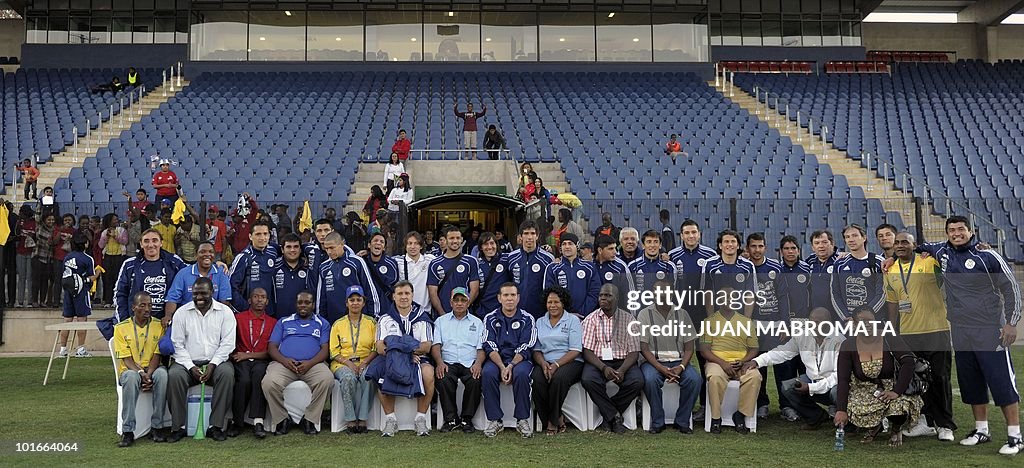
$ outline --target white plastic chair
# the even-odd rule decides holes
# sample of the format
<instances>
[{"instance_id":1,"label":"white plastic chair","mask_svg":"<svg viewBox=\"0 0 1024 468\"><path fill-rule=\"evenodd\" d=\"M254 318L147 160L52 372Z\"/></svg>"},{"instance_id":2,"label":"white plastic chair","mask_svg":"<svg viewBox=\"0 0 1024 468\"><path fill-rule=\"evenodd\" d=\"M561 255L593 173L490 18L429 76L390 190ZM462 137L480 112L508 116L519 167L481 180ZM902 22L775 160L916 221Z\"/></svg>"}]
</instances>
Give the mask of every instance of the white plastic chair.
<instances>
[{"instance_id":1,"label":"white plastic chair","mask_svg":"<svg viewBox=\"0 0 1024 468\"><path fill-rule=\"evenodd\" d=\"M732 419L732 415L737 411L739 399L740 382L737 380L730 380L723 398L721 410L722 420L723 427L727 426L736 427ZM705 431L710 433L711 427L711 416L710 399L706 393L708 403L705 407ZM756 432L757 420L756 415L745 417L745 425L752 433Z\"/></svg>"},{"instance_id":2,"label":"white plastic chair","mask_svg":"<svg viewBox=\"0 0 1024 468\"><path fill-rule=\"evenodd\" d=\"M141 392L137 401L135 414L136 420L136 425L134 433L137 440L146 435L151 430L152 408L152 392ZM119 372L118 374L119 363L114 350L113 339L108 342L108 347L112 361L118 402L116 409L116 430L118 435L122 435L123 418L122 420L123 390L119 380ZM169 411L165 410L164 417L165 426L170 423Z\"/></svg>"},{"instance_id":3,"label":"white plastic chair","mask_svg":"<svg viewBox=\"0 0 1024 468\"><path fill-rule=\"evenodd\" d=\"M591 422L591 417L590 413L593 402L580 383L577 383L570 387L562 407L562 414L566 420L582 432L590 430ZM539 432L545 430L546 422L541 420L540 421L539 414L536 418L535 431Z\"/></svg>"},{"instance_id":4,"label":"white plastic chair","mask_svg":"<svg viewBox=\"0 0 1024 468\"><path fill-rule=\"evenodd\" d=\"M665 417L665 424L670 425L675 423L674 417L678 409L680 389L678 383L666 381L663 386L663 394L662 398L663 402ZM641 418L643 430L650 430L652 422L652 408L644 393L642 391L640 396L642 408ZM689 422L689 427L693 428L693 419L691 414Z\"/></svg>"},{"instance_id":5,"label":"white plastic chair","mask_svg":"<svg viewBox=\"0 0 1024 468\"><path fill-rule=\"evenodd\" d=\"M414 422L418 407L418 399L413 398L395 397L395 413L398 420L399 430L414 430L415 426ZM378 396L375 395L371 409L367 421L367 430L381 430L385 414ZM430 424L429 417L428 418L428 425Z\"/></svg>"},{"instance_id":6,"label":"white plastic chair","mask_svg":"<svg viewBox=\"0 0 1024 468\"><path fill-rule=\"evenodd\" d=\"M514 415L515 403L513 390L511 385L499 384L501 399L501 408L504 414L502 421L503 427L516 427L517 420ZM473 418L473 425L480 430L486 428L489 422L484 407L483 401L482 401ZM463 389L460 381L457 395L457 400L461 405L461 397ZM533 420L534 412L531 404L529 420Z\"/></svg>"}]
</instances>

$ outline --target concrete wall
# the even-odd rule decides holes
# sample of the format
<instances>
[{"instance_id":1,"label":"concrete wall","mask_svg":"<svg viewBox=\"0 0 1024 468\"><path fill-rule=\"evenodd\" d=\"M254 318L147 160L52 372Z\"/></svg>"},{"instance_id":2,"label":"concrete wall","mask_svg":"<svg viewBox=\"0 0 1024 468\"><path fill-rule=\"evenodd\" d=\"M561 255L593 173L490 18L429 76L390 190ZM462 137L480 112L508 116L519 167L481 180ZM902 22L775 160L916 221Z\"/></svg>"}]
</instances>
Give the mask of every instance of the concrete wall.
<instances>
[{"instance_id":1,"label":"concrete wall","mask_svg":"<svg viewBox=\"0 0 1024 468\"><path fill-rule=\"evenodd\" d=\"M998 45L996 58L1001 60L1010 59L1024 59L1024 25L1002 25L997 29L998 33Z\"/></svg>"},{"instance_id":2,"label":"concrete wall","mask_svg":"<svg viewBox=\"0 0 1024 468\"><path fill-rule=\"evenodd\" d=\"M974 24L921 24L899 23L864 23L862 27L862 42L867 50L934 51L951 51L956 52L956 59L969 59L982 58L983 52L979 50L976 28Z\"/></svg>"},{"instance_id":3,"label":"concrete wall","mask_svg":"<svg viewBox=\"0 0 1024 468\"><path fill-rule=\"evenodd\" d=\"M24 20L0 20L0 56L14 57L21 57L21 47L25 40Z\"/></svg>"},{"instance_id":4,"label":"concrete wall","mask_svg":"<svg viewBox=\"0 0 1024 468\"><path fill-rule=\"evenodd\" d=\"M28 309L7 309L3 318L3 333L4 343L0 348L0 353L24 353L49 354L53 346L56 333L44 330L46 326L63 322L60 310ZM107 345L97 329L90 329L86 335L86 349L95 354L99 352L106 354ZM89 318L90 322L113 315L110 310L94 310L94 314ZM59 378L63 365L61 360L61 369L52 371L51 377Z\"/></svg>"}]
</instances>

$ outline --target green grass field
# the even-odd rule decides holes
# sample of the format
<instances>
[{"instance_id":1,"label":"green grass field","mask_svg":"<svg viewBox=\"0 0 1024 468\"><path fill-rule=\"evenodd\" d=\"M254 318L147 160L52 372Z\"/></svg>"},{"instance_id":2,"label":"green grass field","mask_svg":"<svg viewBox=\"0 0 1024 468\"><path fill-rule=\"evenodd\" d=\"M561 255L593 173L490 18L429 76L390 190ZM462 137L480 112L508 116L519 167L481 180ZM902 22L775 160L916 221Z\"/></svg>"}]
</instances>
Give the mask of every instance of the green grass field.
<instances>
[{"instance_id":1,"label":"green grass field","mask_svg":"<svg viewBox=\"0 0 1024 468\"><path fill-rule=\"evenodd\" d=\"M145 466L149 465L298 466L437 466L444 465L467 466L712 466L936 466L947 462L951 466L1021 466L1024 459L1013 459L996 454L1005 439L1005 423L995 407L989 419L994 442L971 448L929 439L908 439L902 449L887 448L884 436L871 445L860 445L858 436L849 436L845 453L833 452L833 433L828 429L810 433L798 431L798 425L780 420L773 400L771 419L759 422L757 434L740 435L728 429L716 437L701 431L687 437L670 430L656 436L637 431L621 436L600 432L569 432L552 438L539 434L526 441L507 428L495 441L481 435L434 434L424 439L403 431L394 439L382 439L378 433L350 436L326 432L311 437L294 430L287 436L257 440L248 433L225 442L184 440L176 444L157 444L142 439L129 449L116 448L115 416L116 396L113 387L113 375L109 357L74 360L67 380L52 379L46 387L41 386L46 358L0 358L0 387L4 404L0 408L0 466L81 466ZM32 441L78 442L78 454L14 453L13 443ZM974 427L968 407L956 402L954 407L959 428L957 439ZM1024 347L1013 350L1017 363L1024 361Z\"/></svg>"}]
</instances>

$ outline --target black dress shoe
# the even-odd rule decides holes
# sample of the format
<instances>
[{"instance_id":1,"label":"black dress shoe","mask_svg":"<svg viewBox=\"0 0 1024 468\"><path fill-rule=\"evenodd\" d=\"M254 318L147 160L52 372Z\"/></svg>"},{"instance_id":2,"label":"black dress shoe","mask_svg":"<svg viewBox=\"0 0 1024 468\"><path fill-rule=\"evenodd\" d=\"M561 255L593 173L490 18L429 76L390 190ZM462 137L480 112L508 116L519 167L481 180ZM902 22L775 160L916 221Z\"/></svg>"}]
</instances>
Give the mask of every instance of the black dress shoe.
<instances>
[{"instance_id":1,"label":"black dress shoe","mask_svg":"<svg viewBox=\"0 0 1024 468\"><path fill-rule=\"evenodd\" d=\"M627 428L623 424L623 420L621 416L616 416L611 423L611 430L613 433L620 434L627 432Z\"/></svg>"},{"instance_id":2,"label":"black dress shoe","mask_svg":"<svg viewBox=\"0 0 1024 468\"><path fill-rule=\"evenodd\" d=\"M124 448L125 447L129 447L133 444L135 439L133 432L124 432L121 439L118 444L118 447Z\"/></svg>"},{"instance_id":3,"label":"black dress shoe","mask_svg":"<svg viewBox=\"0 0 1024 468\"><path fill-rule=\"evenodd\" d=\"M474 425L471 420L463 419L460 424L461 429L464 434L472 434L476 432L476 429Z\"/></svg>"},{"instance_id":4,"label":"black dress shoe","mask_svg":"<svg viewBox=\"0 0 1024 468\"><path fill-rule=\"evenodd\" d=\"M300 426L301 426L305 434L310 435L315 435L319 432L316 428L315 424L303 418L300 422Z\"/></svg>"},{"instance_id":5,"label":"black dress shoe","mask_svg":"<svg viewBox=\"0 0 1024 468\"><path fill-rule=\"evenodd\" d=\"M453 431L459 428L460 424L456 420L452 420L444 423L438 430L439 432L444 433L448 433Z\"/></svg>"},{"instance_id":6,"label":"black dress shoe","mask_svg":"<svg viewBox=\"0 0 1024 468\"><path fill-rule=\"evenodd\" d=\"M651 427L648 432L651 434L658 434L662 433L665 429L666 425L661 425L659 426Z\"/></svg>"},{"instance_id":7,"label":"black dress shoe","mask_svg":"<svg viewBox=\"0 0 1024 468\"><path fill-rule=\"evenodd\" d=\"M693 432L692 428L691 427L687 425L683 425L675 424L676 428L680 433L685 434L692 434Z\"/></svg>"},{"instance_id":8,"label":"black dress shoe","mask_svg":"<svg viewBox=\"0 0 1024 468\"><path fill-rule=\"evenodd\" d=\"M166 436L164 433L164 429L159 429L155 428L151 430L151 438L152 442L157 443L162 443L167 441Z\"/></svg>"},{"instance_id":9,"label":"black dress shoe","mask_svg":"<svg viewBox=\"0 0 1024 468\"><path fill-rule=\"evenodd\" d=\"M179 429L180 430L175 430L171 432L167 438L167 443L175 443L179 441L186 436L185 430Z\"/></svg>"},{"instance_id":10,"label":"black dress shoe","mask_svg":"<svg viewBox=\"0 0 1024 468\"><path fill-rule=\"evenodd\" d=\"M226 436L232 438L237 437L241 433L242 427L240 424L235 424L230 424L225 432Z\"/></svg>"},{"instance_id":11,"label":"black dress shoe","mask_svg":"<svg viewBox=\"0 0 1024 468\"><path fill-rule=\"evenodd\" d=\"M721 419L712 419L711 423L710 432L713 434L721 434L722 430L722 423Z\"/></svg>"},{"instance_id":12,"label":"black dress shoe","mask_svg":"<svg viewBox=\"0 0 1024 468\"><path fill-rule=\"evenodd\" d=\"M735 427L736 432L742 434L746 434L750 432L749 428L746 427L745 422L745 416L740 412L738 411L733 414L733 420Z\"/></svg>"},{"instance_id":13,"label":"black dress shoe","mask_svg":"<svg viewBox=\"0 0 1024 468\"><path fill-rule=\"evenodd\" d=\"M291 423L290 419L287 418L280 423L275 430L274 435L282 436L288 434L290 427Z\"/></svg>"},{"instance_id":14,"label":"black dress shoe","mask_svg":"<svg viewBox=\"0 0 1024 468\"><path fill-rule=\"evenodd\" d=\"M226 441L227 437L223 430L217 427L211 427L207 435L212 439L218 442Z\"/></svg>"},{"instance_id":15,"label":"black dress shoe","mask_svg":"<svg viewBox=\"0 0 1024 468\"><path fill-rule=\"evenodd\" d=\"M258 423L254 425L253 435L257 438L260 439L266 438L267 434L262 423Z\"/></svg>"}]
</instances>

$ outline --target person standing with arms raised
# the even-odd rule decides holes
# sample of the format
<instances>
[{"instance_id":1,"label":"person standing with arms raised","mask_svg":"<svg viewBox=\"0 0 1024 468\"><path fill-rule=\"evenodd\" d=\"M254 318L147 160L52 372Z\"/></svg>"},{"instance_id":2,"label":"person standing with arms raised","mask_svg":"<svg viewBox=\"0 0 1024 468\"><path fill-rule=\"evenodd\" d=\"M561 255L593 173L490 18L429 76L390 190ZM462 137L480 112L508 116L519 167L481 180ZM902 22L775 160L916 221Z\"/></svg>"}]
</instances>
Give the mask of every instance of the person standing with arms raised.
<instances>
[{"instance_id":1,"label":"person standing with arms raised","mask_svg":"<svg viewBox=\"0 0 1024 468\"><path fill-rule=\"evenodd\" d=\"M469 153L470 159L475 159L475 154L477 147L477 119L481 118L486 115L487 109L486 105L483 106L483 110L478 113L474 111L473 103L467 103L467 108L465 112L460 112L457 103L454 107L455 116L463 120L463 146ZM463 159L461 152L460 159Z\"/></svg>"}]
</instances>

